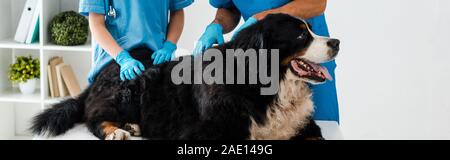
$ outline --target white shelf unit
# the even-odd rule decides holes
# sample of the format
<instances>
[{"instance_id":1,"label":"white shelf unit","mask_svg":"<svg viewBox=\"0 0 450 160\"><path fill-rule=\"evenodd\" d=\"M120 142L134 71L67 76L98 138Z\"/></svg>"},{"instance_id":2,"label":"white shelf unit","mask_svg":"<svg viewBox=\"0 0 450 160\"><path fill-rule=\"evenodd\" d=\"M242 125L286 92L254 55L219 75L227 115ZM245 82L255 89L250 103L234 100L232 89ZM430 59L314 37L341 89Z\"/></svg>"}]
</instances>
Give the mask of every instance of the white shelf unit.
<instances>
[{"instance_id":1,"label":"white shelf unit","mask_svg":"<svg viewBox=\"0 0 450 160\"><path fill-rule=\"evenodd\" d=\"M89 41L85 45L75 46L59 46L51 43L48 34L48 24L55 15L61 12L70 10L77 11L79 0L41 0L40 23L40 37L38 43L28 44L17 43L13 40L26 0L0 0L0 30L0 139L9 139L14 140L31 139L31 135L27 129L30 127L31 118L44 109L65 98L51 98L49 95L47 72L47 68L48 60L53 56L58 56L63 57L64 62L71 65L80 83L83 88L88 85L87 76L92 63L91 58L91 46ZM30 95L22 95L17 86L10 83L7 76L9 67L14 61L15 57L24 55L26 56L30 55L41 60L41 76L39 82L38 88L34 94Z\"/></svg>"}]
</instances>

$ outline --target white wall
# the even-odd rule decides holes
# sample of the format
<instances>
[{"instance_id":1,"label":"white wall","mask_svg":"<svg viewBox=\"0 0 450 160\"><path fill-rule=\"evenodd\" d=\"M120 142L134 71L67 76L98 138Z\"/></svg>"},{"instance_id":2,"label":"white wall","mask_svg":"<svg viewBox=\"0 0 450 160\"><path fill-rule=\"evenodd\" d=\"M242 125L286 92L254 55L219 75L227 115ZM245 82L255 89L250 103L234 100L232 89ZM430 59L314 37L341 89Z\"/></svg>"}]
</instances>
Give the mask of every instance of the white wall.
<instances>
[{"instance_id":1,"label":"white wall","mask_svg":"<svg viewBox=\"0 0 450 160\"><path fill-rule=\"evenodd\" d=\"M338 60L337 80L341 113L341 123L344 134L348 139L450 139L450 93L450 64L450 11L450 1L444 0L329 0L327 12L330 29L333 36L342 39L342 51ZM194 5L186 10L186 28L180 43L180 48L192 49L196 41L203 31L206 25L210 23L215 14L215 9L209 6L206 0L196 1Z\"/></svg>"},{"instance_id":2,"label":"white wall","mask_svg":"<svg viewBox=\"0 0 450 160\"><path fill-rule=\"evenodd\" d=\"M328 17L332 34L342 40L342 51L338 61L337 81L338 87L343 131L347 138L355 139L450 139L450 96L448 92L450 88L450 45L449 41L450 31L450 0L350 0L330 0L328 8Z\"/></svg>"},{"instance_id":3,"label":"white wall","mask_svg":"<svg viewBox=\"0 0 450 160\"><path fill-rule=\"evenodd\" d=\"M193 50L198 39L202 35L206 28L206 26L212 22L214 18L216 13L216 9L209 5L209 0L196 0L189 8L185 9L185 15L186 19L184 31L178 45L179 45L179 48L183 48L189 50ZM232 34L225 35L225 39L231 39ZM241 20L242 25L243 20Z\"/></svg>"}]
</instances>

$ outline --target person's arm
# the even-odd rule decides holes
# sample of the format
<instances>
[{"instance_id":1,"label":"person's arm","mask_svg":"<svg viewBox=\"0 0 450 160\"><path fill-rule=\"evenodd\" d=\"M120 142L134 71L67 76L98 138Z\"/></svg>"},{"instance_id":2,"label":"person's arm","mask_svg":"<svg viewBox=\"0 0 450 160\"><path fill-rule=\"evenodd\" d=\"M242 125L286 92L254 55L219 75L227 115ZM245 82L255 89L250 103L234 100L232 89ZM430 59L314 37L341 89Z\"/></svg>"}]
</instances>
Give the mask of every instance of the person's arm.
<instances>
[{"instance_id":1,"label":"person's arm","mask_svg":"<svg viewBox=\"0 0 450 160\"><path fill-rule=\"evenodd\" d=\"M223 28L223 34L229 33L230 32L234 30L239 23L241 16L241 15L237 8L233 6L234 7L226 8L220 8L217 10L215 18L212 23L216 23L221 25Z\"/></svg>"},{"instance_id":2,"label":"person's arm","mask_svg":"<svg viewBox=\"0 0 450 160\"><path fill-rule=\"evenodd\" d=\"M120 65L120 78L122 81L127 80L133 80L138 76L142 74L145 69L144 65L140 62L132 58L130 54L119 45L108 30L106 28L104 15L95 13L90 11L89 16L90 27L92 35L101 48L105 50L110 56L114 58L116 62Z\"/></svg>"},{"instance_id":3,"label":"person's arm","mask_svg":"<svg viewBox=\"0 0 450 160\"><path fill-rule=\"evenodd\" d=\"M219 8L216 13L216 17L210 25L208 25L205 31L199 39L193 52L194 56L198 55L202 53L207 49L211 47L215 44L223 45L221 44L225 43L225 41L223 35L224 34L231 32L239 24L240 18L240 13L237 9L236 7L232 6L233 7L225 8Z\"/></svg>"},{"instance_id":4,"label":"person's arm","mask_svg":"<svg viewBox=\"0 0 450 160\"><path fill-rule=\"evenodd\" d=\"M168 27L167 37L166 40L161 48L154 53L151 58L153 59L153 64L157 65L160 64L167 62L174 58L174 53L177 48L176 44L178 41L183 31L184 25L184 11L185 10L181 9L179 10L175 10L170 12L170 19Z\"/></svg>"},{"instance_id":5,"label":"person's arm","mask_svg":"<svg viewBox=\"0 0 450 160\"><path fill-rule=\"evenodd\" d=\"M259 20L263 19L269 14L283 13L298 17L305 19L314 18L312 17L318 16L324 13L327 4L327 0L291 0L293 1L279 8L277 8L259 13L254 16L257 20Z\"/></svg>"},{"instance_id":6,"label":"person's arm","mask_svg":"<svg viewBox=\"0 0 450 160\"><path fill-rule=\"evenodd\" d=\"M181 10L173 11L170 12L170 21L168 26L167 41L169 41L175 44L177 44L177 43L180 38L183 31L184 25L184 11L182 8Z\"/></svg>"},{"instance_id":7,"label":"person's arm","mask_svg":"<svg viewBox=\"0 0 450 160\"><path fill-rule=\"evenodd\" d=\"M118 45L118 44L107 29L105 23L105 19L104 15L95 13L90 11L89 16L89 24L91 32L93 37L100 46L102 48L108 53L111 57L116 58L118 54L122 51L123 51L123 48Z\"/></svg>"}]
</instances>

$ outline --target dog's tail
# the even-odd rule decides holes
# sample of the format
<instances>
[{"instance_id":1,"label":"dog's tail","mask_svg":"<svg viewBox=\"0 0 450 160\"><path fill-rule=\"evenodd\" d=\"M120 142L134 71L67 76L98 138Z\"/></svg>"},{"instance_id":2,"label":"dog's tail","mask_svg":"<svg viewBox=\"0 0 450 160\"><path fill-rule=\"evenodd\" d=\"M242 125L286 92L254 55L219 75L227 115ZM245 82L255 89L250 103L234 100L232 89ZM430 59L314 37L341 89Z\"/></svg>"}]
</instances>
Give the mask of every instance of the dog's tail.
<instances>
[{"instance_id":1,"label":"dog's tail","mask_svg":"<svg viewBox=\"0 0 450 160\"><path fill-rule=\"evenodd\" d=\"M70 129L74 127L75 124L82 121L85 107L85 101L89 95L90 87L81 94L76 98L71 98L59 103L52 106L52 108L47 109L42 113L34 117L32 122L32 126L30 129L33 134L38 135L42 135L44 134L50 136L55 136L60 135L64 133Z\"/></svg>"}]
</instances>

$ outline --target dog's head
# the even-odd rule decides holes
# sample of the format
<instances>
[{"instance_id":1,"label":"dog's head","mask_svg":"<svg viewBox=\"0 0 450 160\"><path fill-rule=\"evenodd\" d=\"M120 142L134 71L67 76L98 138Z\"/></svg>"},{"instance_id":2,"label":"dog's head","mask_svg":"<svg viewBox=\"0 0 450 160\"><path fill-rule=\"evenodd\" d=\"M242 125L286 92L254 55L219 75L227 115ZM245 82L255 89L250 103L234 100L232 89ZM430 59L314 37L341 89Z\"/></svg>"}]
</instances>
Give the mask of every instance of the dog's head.
<instances>
[{"instance_id":1,"label":"dog's head","mask_svg":"<svg viewBox=\"0 0 450 160\"><path fill-rule=\"evenodd\" d=\"M250 43L256 44L258 48L273 49L279 49L280 63L282 67L282 72L292 72L299 79L314 84L319 84L332 79L326 68L319 64L334 60L334 58L338 55L340 42L339 40L326 37L319 36L311 31L311 26L306 21L284 14L273 14L267 16L265 19L239 33L236 39L244 39Z\"/></svg>"}]
</instances>

